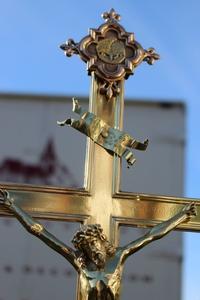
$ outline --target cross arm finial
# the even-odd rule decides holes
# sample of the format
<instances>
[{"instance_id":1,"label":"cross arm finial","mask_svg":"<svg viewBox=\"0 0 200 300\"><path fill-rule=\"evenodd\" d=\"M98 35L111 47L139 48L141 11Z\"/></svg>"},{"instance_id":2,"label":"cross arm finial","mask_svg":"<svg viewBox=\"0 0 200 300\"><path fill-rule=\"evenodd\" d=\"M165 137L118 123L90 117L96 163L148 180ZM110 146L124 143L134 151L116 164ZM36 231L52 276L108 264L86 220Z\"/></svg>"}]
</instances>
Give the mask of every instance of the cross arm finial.
<instances>
[{"instance_id":1,"label":"cross arm finial","mask_svg":"<svg viewBox=\"0 0 200 300\"><path fill-rule=\"evenodd\" d=\"M149 49L145 50L144 58L143 60L147 62L149 65L153 65L156 60L159 60L160 57L159 54L157 54L155 49L151 47L152 48L147 48Z\"/></svg>"},{"instance_id":2,"label":"cross arm finial","mask_svg":"<svg viewBox=\"0 0 200 300\"><path fill-rule=\"evenodd\" d=\"M105 12L101 15L103 19L107 22L116 22L120 21L121 17L117 12L116 14L116 12L112 7L109 12Z\"/></svg>"},{"instance_id":3,"label":"cross arm finial","mask_svg":"<svg viewBox=\"0 0 200 300\"><path fill-rule=\"evenodd\" d=\"M60 45L60 48L64 51L66 56L69 57L70 57L74 54L79 54L79 50L78 43L74 43L76 42L74 40L70 38L70 39L67 40L65 44L64 42L64 44Z\"/></svg>"}]
</instances>

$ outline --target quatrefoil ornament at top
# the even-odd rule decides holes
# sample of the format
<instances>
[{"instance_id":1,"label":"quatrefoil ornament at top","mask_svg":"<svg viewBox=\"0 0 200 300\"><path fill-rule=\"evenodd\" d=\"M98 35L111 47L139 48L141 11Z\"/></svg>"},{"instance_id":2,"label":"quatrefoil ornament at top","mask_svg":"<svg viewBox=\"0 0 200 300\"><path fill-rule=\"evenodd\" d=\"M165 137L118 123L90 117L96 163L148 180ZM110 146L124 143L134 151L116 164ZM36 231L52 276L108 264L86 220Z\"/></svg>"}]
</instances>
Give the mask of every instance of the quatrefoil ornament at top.
<instances>
[{"instance_id":1,"label":"quatrefoil ornament at top","mask_svg":"<svg viewBox=\"0 0 200 300\"><path fill-rule=\"evenodd\" d=\"M87 68L89 76L93 71L102 83L100 90L101 93L106 95L106 99L110 99L121 91L118 84L122 79L126 79L133 74L135 68L143 61L145 61L149 64L153 64L155 60L159 60L159 56L152 47L146 50L135 40L133 33L128 33L118 22L120 19L120 15L115 12L112 8L110 12L106 12L101 16L105 19L105 23L101 25L98 29L89 29L89 35L83 38L79 43L75 43L73 39L69 39L66 43L61 45L61 49L65 52L66 56L70 57L74 54L78 54L83 61L87 63Z\"/></svg>"}]
</instances>

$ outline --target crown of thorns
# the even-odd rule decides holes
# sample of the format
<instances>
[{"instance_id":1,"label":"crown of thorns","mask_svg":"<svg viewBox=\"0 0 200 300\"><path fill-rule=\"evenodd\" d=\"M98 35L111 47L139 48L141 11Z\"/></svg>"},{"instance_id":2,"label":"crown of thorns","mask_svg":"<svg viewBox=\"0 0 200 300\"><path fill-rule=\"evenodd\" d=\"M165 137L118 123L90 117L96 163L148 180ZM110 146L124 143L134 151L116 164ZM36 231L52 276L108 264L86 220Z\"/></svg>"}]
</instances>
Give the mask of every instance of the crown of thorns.
<instances>
[{"instance_id":1,"label":"crown of thorns","mask_svg":"<svg viewBox=\"0 0 200 300\"><path fill-rule=\"evenodd\" d=\"M94 224L92 225L82 226L80 230L76 233L72 241L73 244L75 248L81 250L83 245L87 245L89 241L90 242L95 238L97 238L103 241L107 241L107 239L104 233L103 232L102 226L98 224Z\"/></svg>"}]
</instances>

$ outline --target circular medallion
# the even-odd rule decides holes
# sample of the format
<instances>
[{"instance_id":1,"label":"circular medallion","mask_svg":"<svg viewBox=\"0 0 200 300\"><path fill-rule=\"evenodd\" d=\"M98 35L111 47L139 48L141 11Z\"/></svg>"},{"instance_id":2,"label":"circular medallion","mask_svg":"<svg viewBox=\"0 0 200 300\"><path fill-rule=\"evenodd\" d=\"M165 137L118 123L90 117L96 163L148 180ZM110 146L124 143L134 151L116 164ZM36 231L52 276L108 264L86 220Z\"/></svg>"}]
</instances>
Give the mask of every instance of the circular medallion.
<instances>
[{"instance_id":1,"label":"circular medallion","mask_svg":"<svg viewBox=\"0 0 200 300\"><path fill-rule=\"evenodd\" d=\"M115 38L108 38L99 41L96 48L98 56L103 62L111 64L118 64L122 62L125 58L125 47L123 42Z\"/></svg>"}]
</instances>

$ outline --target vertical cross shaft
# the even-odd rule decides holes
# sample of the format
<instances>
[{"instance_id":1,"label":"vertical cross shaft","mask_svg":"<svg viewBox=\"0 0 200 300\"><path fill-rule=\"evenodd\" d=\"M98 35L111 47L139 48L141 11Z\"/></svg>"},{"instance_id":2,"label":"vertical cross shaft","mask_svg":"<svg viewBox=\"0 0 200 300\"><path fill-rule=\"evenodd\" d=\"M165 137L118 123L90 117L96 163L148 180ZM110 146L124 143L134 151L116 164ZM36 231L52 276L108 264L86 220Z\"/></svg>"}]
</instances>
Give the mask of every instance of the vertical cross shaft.
<instances>
[{"instance_id":1,"label":"vertical cross shaft","mask_svg":"<svg viewBox=\"0 0 200 300\"><path fill-rule=\"evenodd\" d=\"M91 224L97 223L101 225L109 239L110 237L111 217L113 210L112 196L113 192L112 190L113 182L116 178L113 164L116 157L114 157L97 144L92 142L89 139L88 144L85 177L85 185L91 194L90 209L90 218L86 221ZM104 96L99 93L99 85L93 73L92 78L90 101L90 111L92 112L111 126L117 128L121 129L122 125L123 111L123 80L120 84L120 94L111 101L107 102Z\"/></svg>"},{"instance_id":2,"label":"vertical cross shaft","mask_svg":"<svg viewBox=\"0 0 200 300\"><path fill-rule=\"evenodd\" d=\"M90 29L89 35L84 37L79 43L75 43L71 38L65 44L61 44L61 48L69 58L74 54L78 54L84 62L87 62L88 73L92 76L92 84L90 100L90 111L109 126L115 129L122 129L123 113L123 91L124 79L128 78L139 64L145 61L149 64L153 64L155 60L159 59L159 56L152 47L146 50L135 40L134 34L128 32L119 24L120 16L112 9L102 15L105 21L98 29ZM114 167L119 165L119 161L115 155L111 155L97 144L89 141L87 153L85 177L85 188L90 192L91 198L88 203L89 217L85 223L90 224L99 223L108 237L116 243L116 235L110 232L112 215L117 212L117 205L113 205L113 187L119 189L119 168Z\"/></svg>"}]
</instances>

